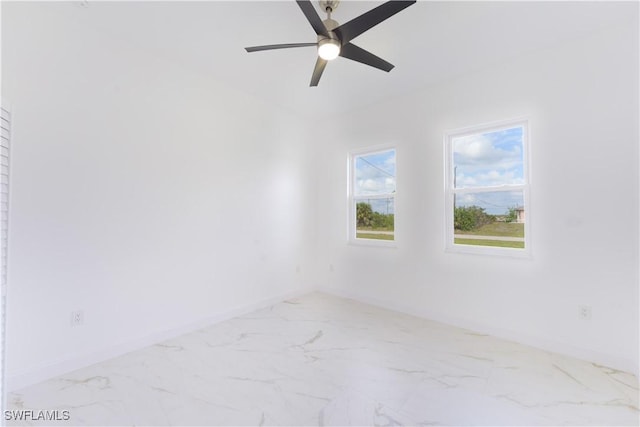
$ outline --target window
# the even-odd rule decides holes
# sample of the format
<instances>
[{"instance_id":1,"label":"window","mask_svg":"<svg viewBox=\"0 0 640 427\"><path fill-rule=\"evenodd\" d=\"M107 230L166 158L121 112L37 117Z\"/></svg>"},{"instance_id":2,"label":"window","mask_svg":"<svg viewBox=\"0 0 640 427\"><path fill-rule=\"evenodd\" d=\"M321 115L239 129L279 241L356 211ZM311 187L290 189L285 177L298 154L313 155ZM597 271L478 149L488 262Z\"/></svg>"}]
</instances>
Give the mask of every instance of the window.
<instances>
[{"instance_id":1,"label":"window","mask_svg":"<svg viewBox=\"0 0 640 427\"><path fill-rule=\"evenodd\" d=\"M395 239L395 207L396 185L396 149L382 149L373 151L354 153L350 156L350 175L351 179L350 198L350 241L387 244Z\"/></svg>"},{"instance_id":2,"label":"window","mask_svg":"<svg viewBox=\"0 0 640 427\"><path fill-rule=\"evenodd\" d=\"M528 238L528 225L529 221L527 153L528 124L526 120L508 122L447 133L445 138L447 158L446 166L447 172L446 194L447 224L447 249L465 252L508 254L515 255L527 253L529 249Z\"/></svg>"}]
</instances>

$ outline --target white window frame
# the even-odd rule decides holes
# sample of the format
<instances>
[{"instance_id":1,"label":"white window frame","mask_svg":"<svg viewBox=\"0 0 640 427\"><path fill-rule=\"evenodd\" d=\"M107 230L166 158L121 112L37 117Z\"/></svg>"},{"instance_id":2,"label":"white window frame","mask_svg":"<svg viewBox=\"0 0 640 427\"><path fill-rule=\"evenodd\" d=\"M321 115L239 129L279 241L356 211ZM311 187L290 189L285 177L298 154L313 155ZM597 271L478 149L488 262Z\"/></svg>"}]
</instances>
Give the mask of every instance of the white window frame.
<instances>
[{"instance_id":1,"label":"white window frame","mask_svg":"<svg viewBox=\"0 0 640 427\"><path fill-rule=\"evenodd\" d=\"M529 197L530 191L530 155L529 151L530 131L530 121L528 117L511 119L458 129L445 132L445 224L445 252L516 257L531 258L531 234L530 230L531 218L531 205ZM454 244L454 199L456 194L504 191L515 191L523 191L524 204L526 215L524 226L524 249L473 245ZM481 134L514 128L523 127L523 174L524 184L516 184L486 187L467 187L458 189L454 189L454 171L452 142L454 138L477 134Z\"/></svg>"},{"instance_id":2,"label":"white window frame","mask_svg":"<svg viewBox=\"0 0 640 427\"><path fill-rule=\"evenodd\" d=\"M12 117L10 105L5 99L0 100L2 137L2 160L2 164L0 192L2 205L0 209L1 216L0 221L0 406L4 412L7 406L6 357L6 324L7 294L8 282L7 278L8 244L9 206L10 176L10 166L12 135ZM0 425L5 425L1 421Z\"/></svg>"},{"instance_id":3,"label":"white window frame","mask_svg":"<svg viewBox=\"0 0 640 427\"><path fill-rule=\"evenodd\" d=\"M354 150L349 152L348 159L348 213L349 217L348 222L348 243L356 245L396 248L398 239L397 225L398 211L397 207L398 167L398 151L395 145L380 145L377 146ZM356 158L368 155L373 155L393 150L395 152L396 164L396 193L387 193L379 195L367 196L368 199L384 198L393 197L394 201L394 240L383 240L360 238L356 238L356 199L354 187L355 171L355 166Z\"/></svg>"}]
</instances>

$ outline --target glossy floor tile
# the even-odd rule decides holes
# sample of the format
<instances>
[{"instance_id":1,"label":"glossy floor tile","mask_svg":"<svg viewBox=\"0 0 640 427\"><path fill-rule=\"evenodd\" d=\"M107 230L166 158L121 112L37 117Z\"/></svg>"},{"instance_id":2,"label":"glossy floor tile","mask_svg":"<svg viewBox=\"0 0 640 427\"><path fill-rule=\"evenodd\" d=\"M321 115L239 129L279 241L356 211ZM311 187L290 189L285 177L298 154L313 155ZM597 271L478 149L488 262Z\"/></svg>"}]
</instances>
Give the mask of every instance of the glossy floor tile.
<instances>
[{"instance_id":1,"label":"glossy floor tile","mask_svg":"<svg viewBox=\"0 0 640 427\"><path fill-rule=\"evenodd\" d=\"M11 425L639 425L638 378L624 372L441 324L317 292L215 325L9 394L9 410L69 410L69 421L15 422Z\"/></svg>"}]
</instances>

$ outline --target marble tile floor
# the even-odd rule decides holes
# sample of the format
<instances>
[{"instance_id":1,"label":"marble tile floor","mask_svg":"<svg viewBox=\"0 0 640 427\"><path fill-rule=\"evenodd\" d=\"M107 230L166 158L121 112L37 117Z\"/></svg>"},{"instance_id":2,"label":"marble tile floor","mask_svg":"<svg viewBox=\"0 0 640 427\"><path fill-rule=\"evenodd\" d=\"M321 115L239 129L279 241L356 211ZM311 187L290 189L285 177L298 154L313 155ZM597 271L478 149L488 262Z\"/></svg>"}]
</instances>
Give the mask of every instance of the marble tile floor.
<instances>
[{"instance_id":1,"label":"marble tile floor","mask_svg":"<svg viewBox=\"0 0 640 427\"><path fill-rule=\"evenodd\" d=\"M639 425L638 379L631 374L458 328L320 293L312 293L134 352L10 393L8 409L69 410L69 421L8 423L15 425L321 425Z\"/></svg>"}]
</instances>

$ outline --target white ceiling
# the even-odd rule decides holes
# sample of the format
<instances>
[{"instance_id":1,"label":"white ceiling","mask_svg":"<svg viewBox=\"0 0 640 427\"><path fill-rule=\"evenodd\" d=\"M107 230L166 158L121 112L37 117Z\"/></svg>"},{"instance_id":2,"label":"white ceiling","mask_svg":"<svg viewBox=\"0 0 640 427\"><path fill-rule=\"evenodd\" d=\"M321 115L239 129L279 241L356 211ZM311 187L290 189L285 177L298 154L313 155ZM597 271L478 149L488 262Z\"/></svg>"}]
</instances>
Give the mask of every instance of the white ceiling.
<instances>
[{"instance_id":1,"label":"white ceiling","mask_svg":"<svg viewBox=\"0 0 640 427\"><path fill-rule=\"evenodd\" d=\"M315 41L315 33L294 1L130 2L84 2L58 4L67 14L126 42L201 69L215 78L276 105L310 116L340 113L496 64L530 52L616 24L633 16L633 3L595 2L444 2L421 1L356 38L353 42L397 66L389 74L343 58L329 62L318 88L310 88L309 83L316 56L315 47L245 53L244 46ZM384 2L343 1L332 16L340 23L344 23Z\"/></svg>"}]
</instances>

